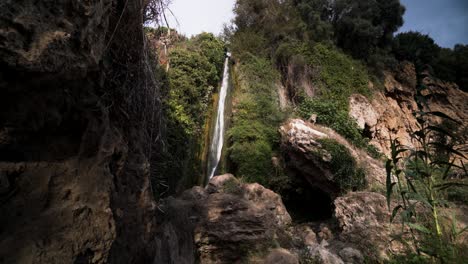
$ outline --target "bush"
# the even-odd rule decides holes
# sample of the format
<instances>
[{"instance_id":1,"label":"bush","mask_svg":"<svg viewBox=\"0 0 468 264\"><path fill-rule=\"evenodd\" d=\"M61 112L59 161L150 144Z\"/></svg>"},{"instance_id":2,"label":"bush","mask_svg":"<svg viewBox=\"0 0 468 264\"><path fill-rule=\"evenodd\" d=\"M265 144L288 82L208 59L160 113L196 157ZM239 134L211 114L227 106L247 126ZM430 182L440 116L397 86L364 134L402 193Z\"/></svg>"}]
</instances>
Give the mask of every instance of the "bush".
<instances>
[{"instance_id":1,"label":"bush","mask_svg":"<svg viewBox=\"0 0 468 264\"><path fill-rule=\"evenodd\" d=\"M331 139L323 139L318 141L322 146L323 149L331 154L332 158L330 165L334 178L335 182L337 182L341 190L347 191L351 190L355 191L364 189L366 187L367 183L364 170L358 166L356 160L352 156L348 149L344 146L340 144L336 141Z\"/></svg>"},{"instance_id":2,"label":"bush","mask_svg":"<svg viewBox=\"0 0 468 264\"><path fill-rule=\"evenodd\" d=\"M268 186L271 179L277 175L273 168L271 160L278 145L279 136L276 129L284 118L279 108L276 91L273 89L275 81L278 79L278 75L268 60L249 55L241 63L238 67L236 72L238 75L235 96L237 102L234 108L233 121L230 129L227 134L230 142L229 153L229 158L233 162L236 176L242 177L249 182L258 182L264 185Z\"/></svg>"},{"instance_id":3,"label":"bush","mask_svg":"<svg viewBox=\"0 0 468 264\"><path fill-rule=\"evenodd\" d=\"M305 98L299 106L297 111L301 118L308 119L313 114L317 114L317 122L331 128L344 137L352 144L359 148L365 149L373 158L380 158L382 154L373 146L369 144L369 139L362 137L362 132L359 128L355 120L349 117L347 110L338 102L330 100L315 99Z\"/></svg>"}]
</instances>

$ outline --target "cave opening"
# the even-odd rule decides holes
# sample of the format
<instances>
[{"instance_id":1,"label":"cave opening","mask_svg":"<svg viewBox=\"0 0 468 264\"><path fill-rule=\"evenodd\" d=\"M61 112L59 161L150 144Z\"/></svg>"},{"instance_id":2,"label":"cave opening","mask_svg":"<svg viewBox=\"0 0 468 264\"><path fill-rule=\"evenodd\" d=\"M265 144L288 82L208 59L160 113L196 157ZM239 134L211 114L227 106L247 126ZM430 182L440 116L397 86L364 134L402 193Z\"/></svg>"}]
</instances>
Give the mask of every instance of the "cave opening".
<instances>
[{"instance_id":1,"label":"cave opening","mask_svg":"<svg viewBox=\"0 0 468 264\"><path fill-rule=\"evenodd\" d=\"M371 128L366 122L364 129L362 131L362 135L364 138L373 139L373 133Z\"/></svg>"},{"instance_id":2,"label":"cave opening","mask_svg":"<svg viewBox=\"0 0 468 264\"><path fill-rule=\"evenodd\" d=\"M315 187L311 187L308 183L302 187L298 188L294 191L288 193L283 199L286 207L294 222L298 223L302 223L322 221L326 221L332 218L334 213L334 207L333 200L329 194Z\"/></svg>"}]
</instances>

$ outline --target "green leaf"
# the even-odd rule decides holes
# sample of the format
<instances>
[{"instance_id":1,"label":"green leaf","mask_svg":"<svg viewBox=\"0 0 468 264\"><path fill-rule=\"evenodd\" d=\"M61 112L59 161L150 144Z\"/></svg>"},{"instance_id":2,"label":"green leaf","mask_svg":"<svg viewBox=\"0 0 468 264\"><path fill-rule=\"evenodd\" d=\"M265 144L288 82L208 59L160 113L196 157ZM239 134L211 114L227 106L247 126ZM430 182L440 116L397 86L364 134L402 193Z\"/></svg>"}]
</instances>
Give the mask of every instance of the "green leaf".
<instances>
[{"instance_id":1,"label":"green leaf","mask_svg":"<svg viewBox=\"0 0 468 264\"><path fill-rule=\"evenodd\" d=\"M411 199L418 201L426 205L431 208L432 206L426 198L425 198L421 195L417 193L413 193L415 194L412 194Z\"/></svg>"},{"instance_id":2,"label":"green leaf","mask_svg":"<svg viewBox=\"0 0 468 264\"><path fill-rule=\"evenodd\" d=\"M464 154L444 144L442 144L438 142L431 142L427 144L429 145L433 145L437 147L438 148L445 150L461 157L466 158Z\"/></svg>"},{"instance_id":3,"label":"green leaf","mask_svg":"<svg viewBox=\"0 0 468 264\"><path fill-rule=\"evenodd\" d=\"M403 208L402 205L398 205L398 206L394 208L391 216L390 222L392 223L394 219L398 213L399 210Z\"/></svg>"},{"instance_id":4,"label":"green leaf","mask_svg":"<svg viewBox=\"0 0 468 264\"><path fill-rule=\"evenodd\" d=\"M468 226L464 228L456 233L457 237L458 236L467 231L468 230Z\"/></svg>"},{"instance_id":5,"label":"green leaf","mask_svg":"<svg viewBox=\"0 0 468 264\"><path fill-rule=\"evenodd\" d=\"M425 227L419 224L411 223L406 224L411 228L426 234L431 234L432 232L428 229Z\"/></svg>"},{"instance_id":6,"label":"green leaf","mask_svg":"<svg viewBox=\"0 0 468 264\"><path fill-rule=\"evenodd\" d=\"M448 183L438 184L434 186L434 187L440 190L444 190L453 187L468 187L468 184L460 182L446 182Z\"/></svg>"},{"instance_id":7,"label":"green leaf","mask_svg":"<svg viewBox=\"0 0 468 264\"><path fill-rule=\"evenodd\" d=\"M433 131L434 131L439 133L450 137L452 138L456 137L453 134L440 127L434 126L428 126L427 129Z\"/></svg>"},{"instance_id":8,"label":"green leaf","mask_svg":"<svg viewBox=\"0 0 468 264\"><path fill-rule=\"evenodd\" d=\"M442 175L442 177L445 181L446 180L449 174L450 170L454 164L455 160L454 158L453 161L447 165L447 166L444 171Z\"/></svg>"},{"instance_id":9,"label":"green leaf","mask_svg":"<svg viewBox=\"0 0 468 264\"><path fill-rule=\"evenodd\" d=\"M416 194L418 193L413 183L410 179L407 178L407 182L409 185L412 191Z\"/></svg>"},{"instance_id":10,"label":"green leaf","mask_svg":"<svg viewBox=\"0 0 468 264\"><path fill-rule=\"evenodd\" d=\"M453 162L438 161L434 161L429 164L432 165L445 165L451 168L452 167L458 168L459 169L463 169L463 167L458 165L454 164L455 160L451 161Z\"/></svg>"},{"instance_id":11,"label":"green leaf","mask_svg":"<svg viewBox=\"0 0 468 264\"><path fill-rule=\"evenodd\" d=\"M387 202L388 208L390 208L391 200L391 196L393 191L393 187L397 184L396 183L392 183L389 185L387 185Z\"/></svg>"}]
</instances>

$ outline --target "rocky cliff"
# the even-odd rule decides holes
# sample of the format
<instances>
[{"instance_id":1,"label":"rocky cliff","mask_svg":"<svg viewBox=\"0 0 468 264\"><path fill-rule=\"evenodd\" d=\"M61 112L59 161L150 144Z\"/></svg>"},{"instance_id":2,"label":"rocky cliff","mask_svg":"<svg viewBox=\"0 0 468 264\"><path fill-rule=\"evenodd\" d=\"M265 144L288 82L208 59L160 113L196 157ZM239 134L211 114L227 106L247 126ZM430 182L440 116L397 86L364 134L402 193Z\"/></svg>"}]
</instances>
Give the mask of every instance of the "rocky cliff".
<instances>
[{"instance_id":1,"label":"rocky cliff","mask_svg":"<svg viewBox=\"0 0 468 264\"><path fill-rule=\"evenodd\" d=\"M412 147L414 143L411 138L410 133L418 129L418 124L413 112L418 110L417 104L415 100L417 78L415 70L413 65L409 63L402 63L398 71L391 73L386 71L384 82L384 90L375 92L372 98L370 99L358 94L351 96L349 103L350 109L350 116L356 120L360 128L364 130L365 135L371 140L370 142L380 150L383 154L389 154L390 150L390 138L394 139L398 138L403 145ZM424 111L439 111L464 124L468 123L468 94L464 92L455 84L442 81L435 78L426 73L422 78L422 83L426 88L422 91L423 95L427 97L427 107Z\"/></svg>"},{"instance_id":2,"label":"rocky cliff","mask_svg":"<svg viewBox=\"0 0 468 264\"><path fill-rule=\"evenodd\" d=\"M154 204L150 182L151 154L155 147L151 142L158 135L154 123L158 116L158 86L154 78L149 78L151 59L146 55L142 26L142 1L105 0L77 1L17 1L7 0L0 2L0 147L0 263L144 263L154 258Z\"/></svg>"}]
</instances>

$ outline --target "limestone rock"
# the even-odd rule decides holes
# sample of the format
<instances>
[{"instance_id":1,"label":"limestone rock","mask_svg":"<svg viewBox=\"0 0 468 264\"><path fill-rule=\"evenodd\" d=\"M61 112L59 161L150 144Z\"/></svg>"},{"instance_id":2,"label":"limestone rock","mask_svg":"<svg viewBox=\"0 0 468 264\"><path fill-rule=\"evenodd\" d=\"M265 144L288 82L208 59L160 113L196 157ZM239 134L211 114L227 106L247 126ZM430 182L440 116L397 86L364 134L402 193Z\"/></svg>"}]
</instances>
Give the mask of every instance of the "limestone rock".
<instances>
[{"instance_id":1,"label":"limestone rock","mask_svg":"<svg viewBox=\"0 0 468 264\"><path fill-rule=\"evenodd\" d=\"M310 250L310 255L314 261L317 261L314 263L325 264L344 264L343 260L339 257L330 251L322 245L320 245Z\"/></svg>"},{"instance_id":2,"label":"limestone rock","mask_svg":"<svg viewBox=\"0 0 468 264\"><path fill-rule=\"evenodd\" d=\"M389 225L390 213L387 207L386 199L382 194L367 192L355 192L346 195L335 200L335 216L341 229L340 240L353 245L365 255L374 257L376 259L381 259L386 257L388 248L389 238ZM343 253L347 253L345 250Z\"/></svg>"},{"instance_id":3,"label":"limestone rock","mask_svg":"<svg viewBox=\"0 0 468 264\"><path fill-rule=\"evenodd\" d=\"M330 162L332 158L329 152L323 149L318 140L323 139L334 139L340 144L346 147L357 162L359 166L365 168L368 182L371 184L376 184L383 187L385 183L385 171L381 162L371 157L364 151L353 146L345 139L330 128L312 124L299 119L293 119L288 121L280 128L281 138L281 147L287 161L287 165L300 173L307 181L310 185L318 188L325 192L334 198L341 192L331 173Z\"/></svg>"},{"instance_id":4,"label":"limestone rock","mask_svg":"<svg viewBox=\"0 0 468 264\"><path fill-rule=\"evenodd\" d=\"M411 139L410 132L418 129L418 124L413 114L418 108L414 96L416 92L416 75L413 64L408 63L403 63L399 66L399 70L393 73L386 72L384 84L385 91L379 91L374 93L371 100L361 95L352 95L349 100L350 116L355 119L359 126L370 139L372 144L384 154L389 155L390 151L390 138L399 140L401 144L412 147L415 142ZM465 124L468 122L468 94L461 90L454 84L438 80L426 74L422 82L427 88L422 92L428 99L426 111L436 111L444 113L450 117ZM432 121L438 124L441 120L435 117Z\"/></svg>"},{"instance_id":5,"label":"limestone rock","mask_svg":"<svg viewBox=\"0 0 468 264\"><path fill-rule=\"evenodd\" d=\"M376 111L367 98L359 94L355 94L350 97L350 113L349 111L350 116L356 120L359 128L364 130L367 126L369 128L373 128L377 125L378 119L378 115Z\"/></svg>"},{"instance_id":6,"label":"limestone rock","mask_svg":"<svg viewBox=\"0 0 468 264\"><path fill-rule=\"evenodd\" d=\"M282 202L280 196L258 184L242 184L233 175L221 175L213 178L204 191L197 187L187 191L179 198L170 198L162 208L167 213L163 216L165 220L161 226L161 230L176 230L165 235L160 235L157 258L156 256L155 263L194 263L194 251L198 257L201 263L235 263L239 261L247 261L248 253L264 253L275 247L276 238L291 224L291 219ZM267 259L283 258L293 260L291 256L283 251L270 254Z\"/></svg>"},{"instance_id":7,"label":"limestone rock","mask_svg":"<svg viewBox=\"0 0 468 264\"><path fill-rule=\"evenodd\" d=\"M271 251L266 258L264 262L264 264L280 264L278 263L285 264L299 264L299 262L298 257L294 254L287 250L282 248L278 248Z\"/></svg>"},{"instance_id":8,"label":"limestone rock","mask_svg":"<svg viewBox=\"0 0 468 264\"><path fill-rule=\"evenodd\" d=\"M125 102L132 96L133 104L140 105L140 97L128 94L130 90L141 90L136 83L143 83L141 61L144 51L142 39L142 5L137 1L107 0L20 1L1 0L0 8L0 96L0 263L144 263L154 258L155 203L151 191L148 130L131 120L141 120L144 113L151 112L146 106L132 112ZM118 72L120 67L112 63L123 61L126 65L125 74ZM129 83L120 82L118 92L114 84L126 77ZM117 22L122 15L123 22L115 32ZM144 103L148 99L143 91ZM111 41L111 34L118 44Z\"/></svg>"},{"instance_id":9,"label":"limestone rock","mask_svg":"<svg viewBox=\"0 0 468 264\"><path fill-rule=\"evenodd\" d=\"M350 247L348 247L343 249L342 249L339 254L339 255L345 263L346 264L359 264L364 263L364 257L360 251Z\"/></svg>"}]
</instances>

